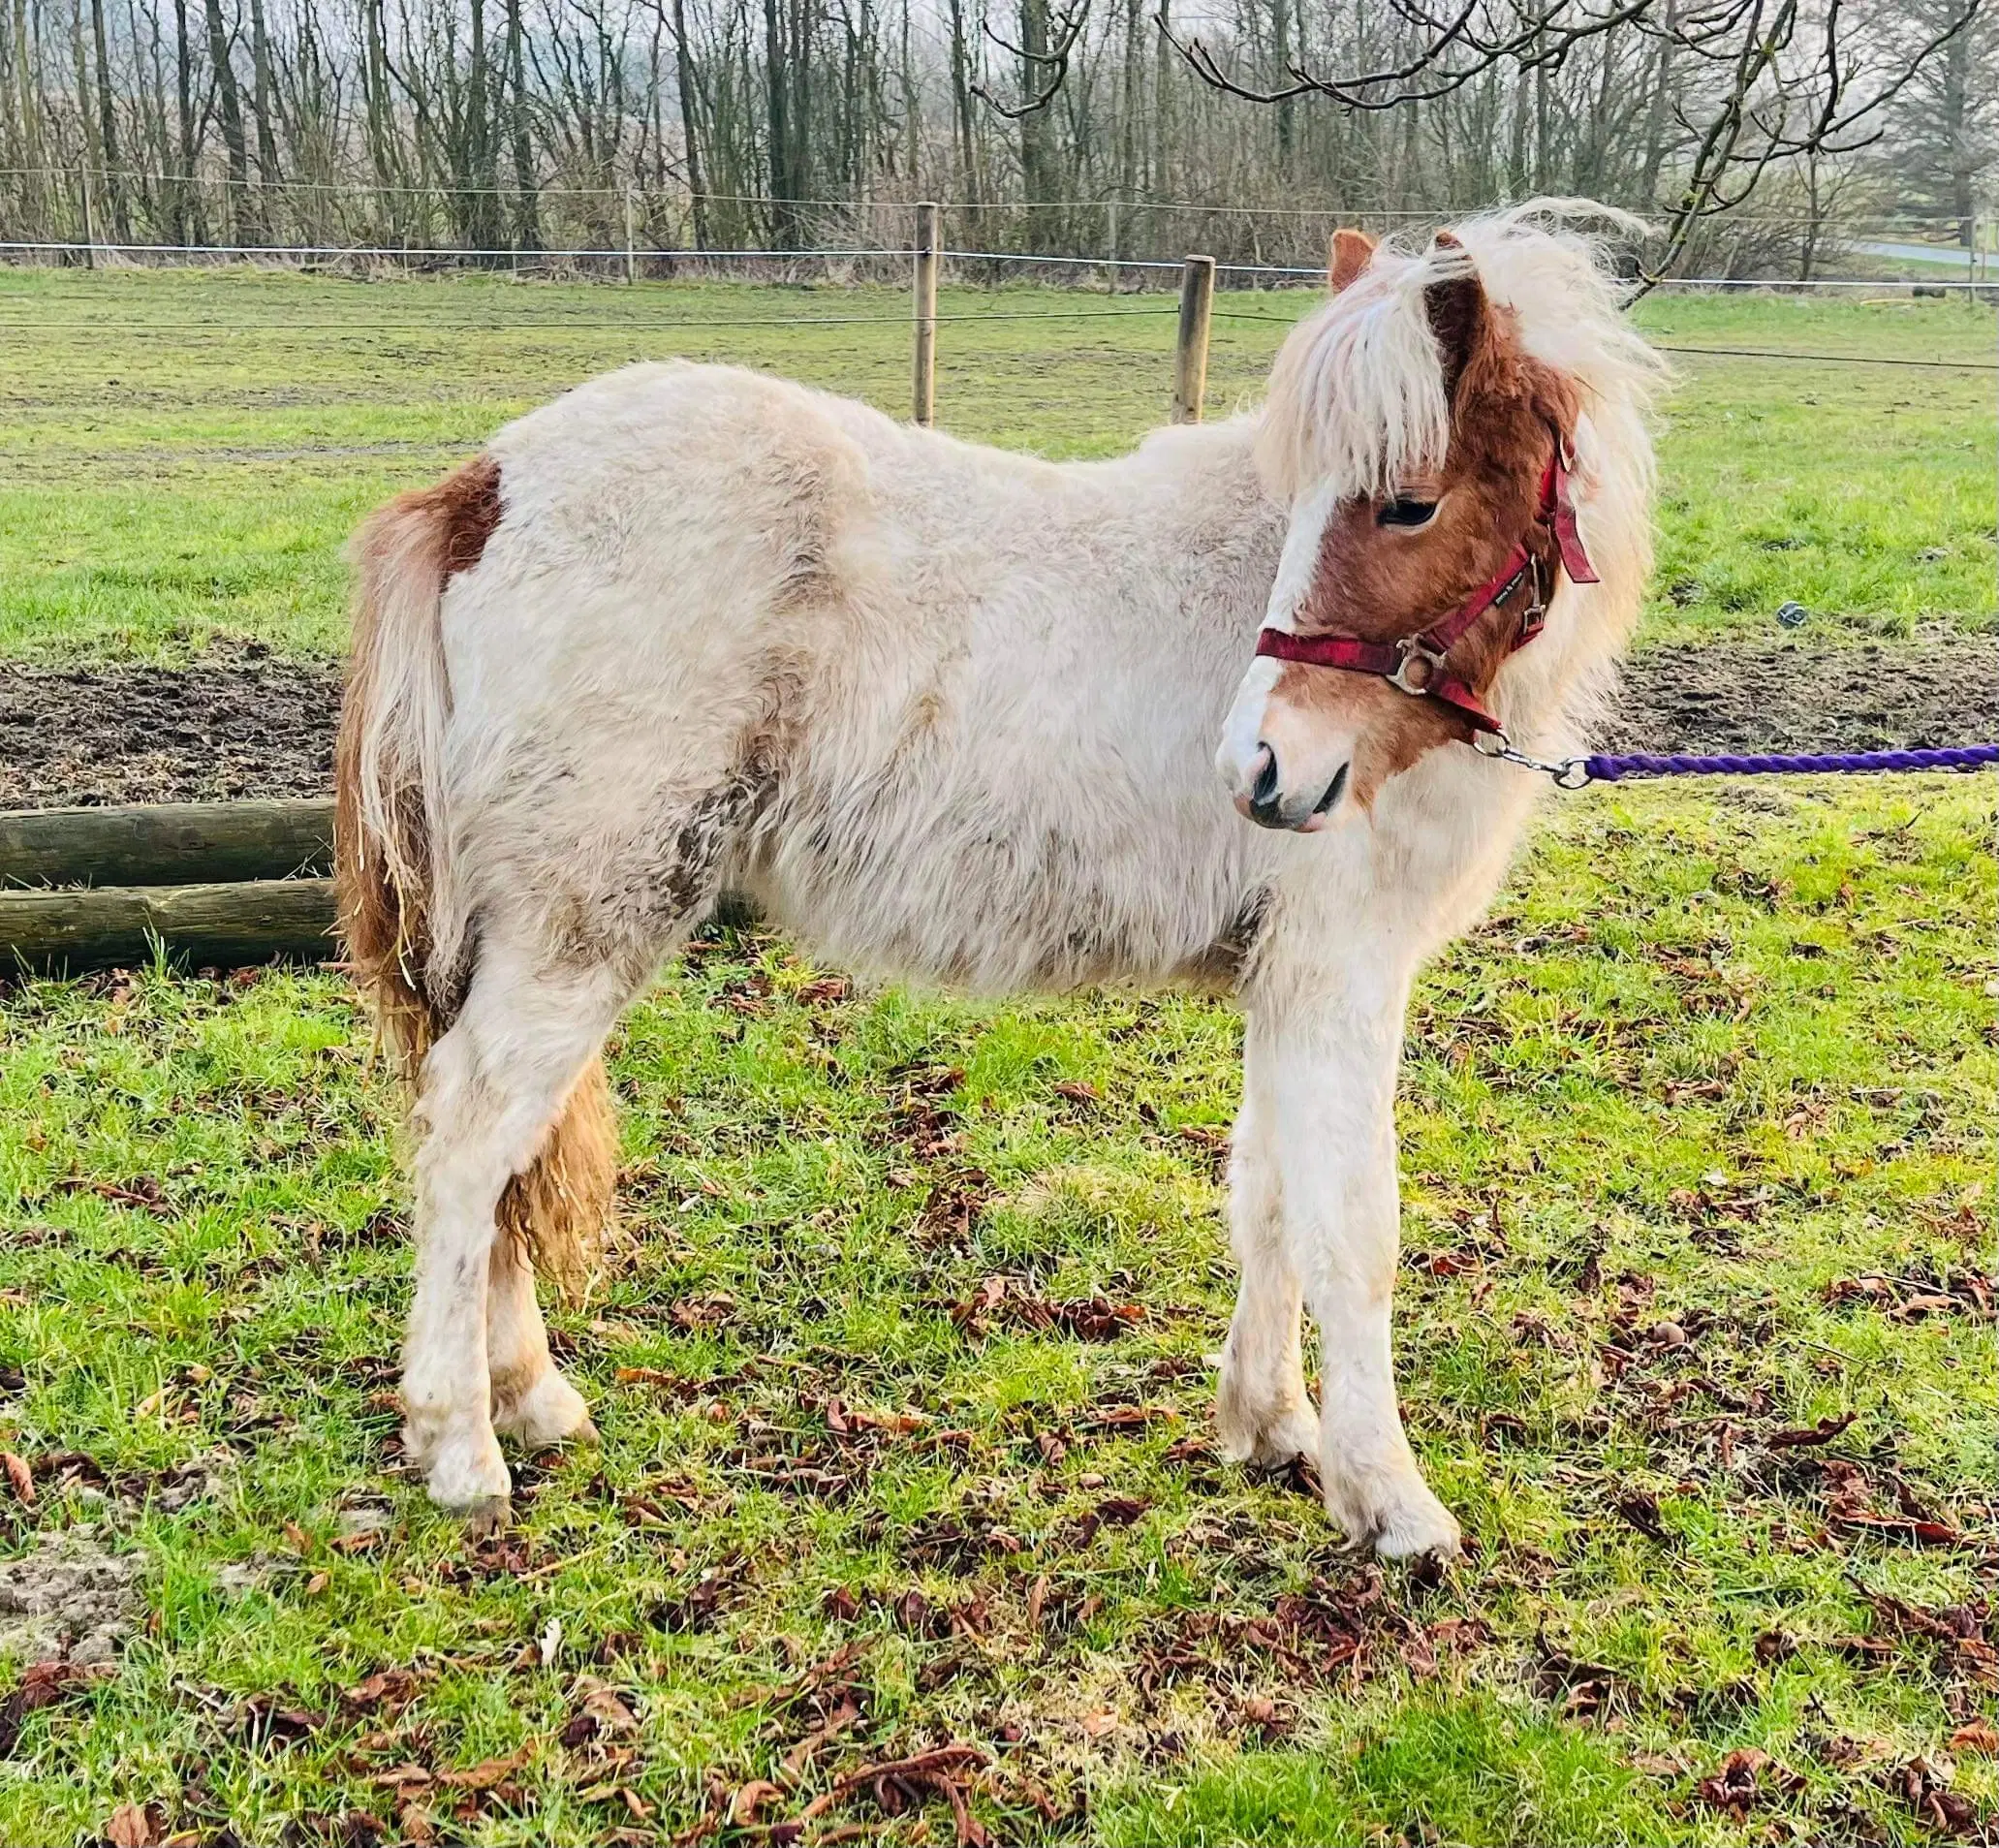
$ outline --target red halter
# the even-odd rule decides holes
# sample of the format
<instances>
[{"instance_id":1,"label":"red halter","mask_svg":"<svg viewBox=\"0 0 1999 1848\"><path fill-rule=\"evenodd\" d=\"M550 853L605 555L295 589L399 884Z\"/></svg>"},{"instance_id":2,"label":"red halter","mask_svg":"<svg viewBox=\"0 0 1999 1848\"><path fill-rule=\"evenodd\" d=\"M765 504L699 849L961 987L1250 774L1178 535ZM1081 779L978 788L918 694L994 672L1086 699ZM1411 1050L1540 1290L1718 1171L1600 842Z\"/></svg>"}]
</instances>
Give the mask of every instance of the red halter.
<instances>
[{"instance_id":1,"label":"red halter","mask_svg":"<svg viewBox=\"0 0 1999 1848\"><path fill-rule=\"evenodd\" d=\"M1500 725L1484 708L1470 682L1449 669L1448 654L1482 615L1513 595L1524 579L1532 579L1534 598L1522 614L1509 652L1522 647L1540 634L1545 622L1546 598L1539 554L1517 542L1498 571L1451 614L1419 634L1383 644L1336 635L1300 636L1272 627L1260 633L1257 655L1380 675L1407 694L1438 700L1463 713L1480 732L1499 733ZM1599 582L1581 541L1570 489L1571 463L1565 440L1557 431L1551 456L1544 472L1536 519L1553 533L1563 569L1575 583Z\"/></svg>"}]
</instances>

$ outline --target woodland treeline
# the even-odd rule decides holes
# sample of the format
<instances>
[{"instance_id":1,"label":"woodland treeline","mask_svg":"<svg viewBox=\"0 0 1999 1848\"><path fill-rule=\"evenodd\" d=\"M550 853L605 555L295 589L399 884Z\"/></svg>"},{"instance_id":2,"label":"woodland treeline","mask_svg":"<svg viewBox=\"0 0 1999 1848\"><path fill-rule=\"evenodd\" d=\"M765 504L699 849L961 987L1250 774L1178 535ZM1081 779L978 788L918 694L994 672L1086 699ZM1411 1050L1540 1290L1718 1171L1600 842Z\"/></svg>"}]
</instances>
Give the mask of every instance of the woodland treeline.
<instances>
[{"instance_id":1,"label":"woodland treeline","mask_svg":"<svg viewBox=\"0 0 1999 1848\"><path fill-rule=\"evenodd\" d=\"M1991 175L1999 37L1976 0L1494 0L1432 16L1423 0L0 0L0 237L15 242L435 247L526 253L558 249L897 247L909 239L908 201L943 199L952 248L1170 258L1198 247L1232 261L1316 262L1331 217L1387 228L1539 192L1588 194L1669 221L1665 260L1685 273L1810 274L1854 235L1888 221L1969 239Z\"/></svg>"}]
</instances>

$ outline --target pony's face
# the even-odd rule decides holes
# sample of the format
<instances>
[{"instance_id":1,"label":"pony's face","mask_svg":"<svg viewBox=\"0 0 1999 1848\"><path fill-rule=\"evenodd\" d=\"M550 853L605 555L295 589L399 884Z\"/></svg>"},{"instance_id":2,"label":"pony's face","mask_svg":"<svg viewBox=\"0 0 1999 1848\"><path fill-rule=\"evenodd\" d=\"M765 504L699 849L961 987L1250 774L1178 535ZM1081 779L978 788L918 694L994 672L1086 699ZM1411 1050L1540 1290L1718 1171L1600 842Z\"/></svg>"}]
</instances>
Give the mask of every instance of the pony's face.
<instances>
[{"instance_id":1,"label":"pony's face","mask_svg":"<svg viewBox=\"0 0 1999 1848\"><path fill-rule=\"evenodd\" d=\"M1341 231L1333 242L1333 304L1293 335L1274 372L1265 438L1265 468L1292 494L1291 521L1265 625L1302 638L1336 636L1390 646L1450 618L1500 571L1516 543L1537 562L1450 646L1449 674L1483 698L1515 641L1538 586L1553 586L1560 552L1540 513L1544 478L1558 434L1574 429L1577 392L1567 380L1521 350L1507 310L1489 301L1478 275L1448 233L1421 258L1384 258L1377 276L1374 246L1361 233ZM1445 702L1405 691L1379 673L1259 655L1243 677L1217 757L1241 813L1264 826L1310 831L1370 803L1385 782L1440 744L1473 737L1472 720Z\"/></svg>"}]
</instances>

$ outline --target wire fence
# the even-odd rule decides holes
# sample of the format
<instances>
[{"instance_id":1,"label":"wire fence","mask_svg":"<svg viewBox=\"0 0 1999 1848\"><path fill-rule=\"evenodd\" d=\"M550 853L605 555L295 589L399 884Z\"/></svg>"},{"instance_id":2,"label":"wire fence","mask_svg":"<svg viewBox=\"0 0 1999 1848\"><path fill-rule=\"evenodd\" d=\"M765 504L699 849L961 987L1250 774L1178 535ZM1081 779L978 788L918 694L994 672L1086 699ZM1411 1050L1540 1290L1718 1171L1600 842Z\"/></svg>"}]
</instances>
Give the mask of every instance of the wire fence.
<instances>
[{"instance_id":1,"label":"wire fence","mask_svg":"<svg viewBox=\"0 0 1999 1848\"><path fill-rule=\"evenodd\" d=\"M663 281L702 274L734 274L754 280L798 280L809 269L840 282L900 280L917 252L891 244L797 247L682 247L638 242L519 250L501 245L378 243L137 242L91 239L0 239L0 258L76 267L230 265L349 266L431 273L468 268L524 275L562 271L577 278ZM1080 274L1116 293L1175 285L1184 260L1127 256L1109 250L1091 253L945 247L938 253L959 282L993 284L1009 279L1076 281ZM1999 254L1975 248L1963 254L1966 274L1768 277L1726 273L1668 277L1657 286L1679 290L1852 291L1896 287L1999 295ZM1324 281L1324 264L1278 264L1220 259L1217 274L1255 287L1285 287Z\"/></svg>"},{"instance_id":2,"label":"wire fence","mask_svg":"<svg viewBox=\"0 0 1999 1848\"><path fill-rule=\"evenodd\" d=\"M695 266L878 265L904 255L922 202L902 198L819 198L689 190L670 181L590 185L460 184L446 176L411 183L336 176L233 178L222 172L0 165L0 259L62 264L234 262L471 267L596 275L677 273ZM1334 195L1271 202L1108 196L1024 200L962 199L940 202L940 241L965 261L1056 268L1114 266L1138 287L1146 272L1174 270L1187 251L1210 253L1230 276L1317 275L1331 230L1343 224L1381 234L1414 234L1491 207L1493 200L1431 205ZM1999 218L1981 210L1965 216L1840 208L1806 212L1749 205L1702 223L1680 261L1693 287L1762 281L1869 281L1911 268L1972 283L1987 282L1999 245Z\"/></svg>"}]
</instances>

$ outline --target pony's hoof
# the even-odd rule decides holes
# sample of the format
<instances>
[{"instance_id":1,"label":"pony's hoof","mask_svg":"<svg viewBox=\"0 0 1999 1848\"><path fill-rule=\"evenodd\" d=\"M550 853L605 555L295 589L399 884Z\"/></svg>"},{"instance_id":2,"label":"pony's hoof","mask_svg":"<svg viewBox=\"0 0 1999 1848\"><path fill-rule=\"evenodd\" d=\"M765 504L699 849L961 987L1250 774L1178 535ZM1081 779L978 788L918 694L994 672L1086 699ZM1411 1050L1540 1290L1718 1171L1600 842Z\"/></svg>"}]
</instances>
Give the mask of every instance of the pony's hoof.
<instances>
[{"instance_id":1,"label":"pony's hoof","mask_svg":"<svg viewBox=\"0 0 1999 1848\"><path fill-rule=\"evenodd\" d=\"M1458 1557L1462 1537L1458 1522L1419 1477L1382 1483L1359 1484L1325 1471L1327 1511L1356 1550L1370 1550L1384 1559L1404 1559L1427 1556L1446 1563Z\"/></svg>"},{"instance_id":2,"label":"pony's hoof","mask_svg":"<svg viewBox=\"0 0 1999 1848\"><path fill-rule=\"evenodd\" d=\"M1227 1459L1257 1470L1282 1471L1298 1458L1316 1462L1321 1443L1319 1421L1305 1405L1296 1403L1275 1407L1261 1413L1251 1412L1234 1403L1226 1390L1218 1398L1215 1418L1219 1447Z\"/></svg>"},{"instance_id":3,"label":"pony's hoof","mask_svg":"<svg viewBox=\"0 0 1999 1848\"><path fill-rule=\"evenodd\" d=\"M461 1519L462 1531L468 1544L476 1544L497 1536L505 1531L511 1522L511 1496L493 1496L482 1499L464 1510Z\"/></svg>"},{"instance_id":4,"label":"pony's hoof","mask_svg":"<svg viewBox=\"0 0 1999 1848\"><path fill-rule=\"evenodd\" d=\"M562 1443L597 1443L600 1437L582 1395L551 1365L521 1394L494 1405L493 1422L496 1430L518 1441L524 1448L532 1450Z\"/></svg>"},{"instance_id":5,"label":"pony's hoof","mask_svg":"<svg viewBox=\"0 0 1999 1848\"><path fill-rule=\"evenodd\" d=\"M511 1477L495 1436L488 1428L478 1439L457 1435L441 1446L429 1470L426 1487L431 1501L445 1510L465 1515L496 1502L504 1508L511 1496Z\"/></svg>"}]
</instances>

